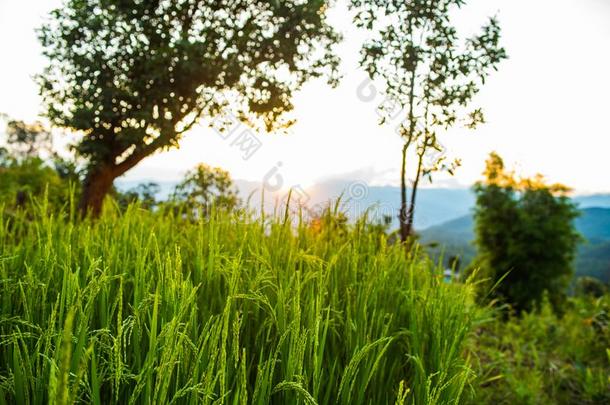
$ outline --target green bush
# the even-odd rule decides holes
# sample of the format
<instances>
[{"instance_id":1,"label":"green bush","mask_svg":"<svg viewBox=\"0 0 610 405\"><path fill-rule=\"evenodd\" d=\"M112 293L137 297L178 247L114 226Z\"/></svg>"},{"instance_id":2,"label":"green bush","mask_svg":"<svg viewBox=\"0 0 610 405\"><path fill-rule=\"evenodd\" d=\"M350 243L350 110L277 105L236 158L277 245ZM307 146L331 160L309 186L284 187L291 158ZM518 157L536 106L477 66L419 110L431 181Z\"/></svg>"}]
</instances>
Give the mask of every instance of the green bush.
<instances>
[{"instance_id":1,"label":"green bush","mask_svg":"<svg viewBox=\"0 0 610 405\"><path fill-rule=\"evenodd\" d=\"M579 215L576 207L567 197L565 187L557 184L548 186L540 176L530 179L516 179L513 173L507 172L501 158L493 152L487 162L485 181L476 184L474 188L476 195L475 222L476 240L478 254L474 264L483 270L479 273L494 284L493 295L512 305L517 311L528 311L540 303L545 291L556 309L560 309L565 299L565 294L573 275L576 250L580 237L574 226L574 219ZM492 285L486 285L486 294Z\"/></svg>"},{"instance_id":2,"label":"green bush","mask_svg":"<svg viewBox=\"0 0 610 405\"><path fill-rule=\"evenodd\" d=\"M502 404L610 404L610 330L608 325L610 310L610 295L600 298L586 297L572 298L568 301L566 313L561 317L555 314L547 300L538 312L525 313L520 317L512 317L507 321L494 321L479 330L473 352L478 364L476 368L478 376L473 403Z\"/></svg>"},{"instance_id":3,"label":"green bush","mask_svg":"<svg viewBox=\"0 0 610 405\"><path fill-rule=\"evenodd\" d=\"M68 202L71 194L74 190L69 180L62 179L56 170L37 157L32 157L21 160L11 159L7 159L0 167L0 204L4 204L12 208L19 206L25 206L29 204L32 198L42 199L46 195L45 201L57 209Z\"/></svg>"}]
</instances>

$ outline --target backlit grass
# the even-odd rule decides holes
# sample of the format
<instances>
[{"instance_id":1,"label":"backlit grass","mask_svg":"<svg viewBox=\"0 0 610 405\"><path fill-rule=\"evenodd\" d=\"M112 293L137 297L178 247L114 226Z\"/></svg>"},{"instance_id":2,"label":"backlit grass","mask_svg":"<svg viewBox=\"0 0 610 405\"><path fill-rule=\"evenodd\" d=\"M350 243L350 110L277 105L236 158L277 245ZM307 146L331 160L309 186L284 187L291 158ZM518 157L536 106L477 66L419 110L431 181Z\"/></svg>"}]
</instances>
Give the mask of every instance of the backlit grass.
<instances>
[{"instance_id":1,"label":"backlit grass","mask_svg":"<svg viewBox=\"0 0 610 405\"><path fill-rule=\"evenodd\" d=\"M464 351L465 341L478 318L470 286L443 284L433 263L413 252L408 258L401 246L390 246L379 233L369 231L364 220L341 233L332 227L310 227L294 218L257 218L246 213L231 215L217 211L206 221L190 222L168 214L147 212L132 205L124 214L111 207L97 223L73 221L70 214L57 217L40 204L32 214L0 212L0 402L29 404L86 402L95 404L118 403L312 404L459 403L465 398L472 375Z\"/></svg>"}]
</instances>

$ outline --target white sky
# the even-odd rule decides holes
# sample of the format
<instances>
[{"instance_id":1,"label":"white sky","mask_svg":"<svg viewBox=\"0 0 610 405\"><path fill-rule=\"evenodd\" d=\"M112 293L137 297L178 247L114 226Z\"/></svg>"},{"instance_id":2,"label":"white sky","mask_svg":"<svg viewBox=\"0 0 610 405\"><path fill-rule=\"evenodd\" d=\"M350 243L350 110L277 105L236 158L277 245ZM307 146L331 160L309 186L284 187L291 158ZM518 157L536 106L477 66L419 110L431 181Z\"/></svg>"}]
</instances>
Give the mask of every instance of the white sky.
<instances>
[{"instance_id":1,"label":"white sky","mask_svg":"<svg viewBox=\"0 0 610 405\"><path fill-rule=\"evenodd\" d=\"M525 174L543 173L552 181L562 182L582 193L610 191L610 36L610 0L472 0L457 17L458 25L472 31L482 24L487 16L498 14L503 31L503 43L510 57L489 80L477 101L486 113L488 123L475 131L453 130L441 140L451 154L463 158L463 164L454 178L442 177L436 185L470 185L480 177L487 154L494 149L509 163ZM338 89L330 89L320 82L308 84L295 100L297 124L288 135L260 135L263 145L248 161L244 161L236 148L207 128L195 128L183 141L180 149L156 155L144 161L126 176L131 180L141 179L174 180L200 162L228 169L234 178L259 181L280 161L279 171L286 185L306 186L330 178L362 180L375 184L397 184L400 142L392 127L378 127L375 107L384 100L380 94L369 104L357 98L357 89L366 76L357 69L358 52L362 39L350 26L350 18L340 6L333 14L333 20L347 38L338 50L344 61L342 68L344 77ZM0 0L0 111L18 119L33 120L41 110L37 88L31 77L45 66L34 30L48 11L59 4L60 0Z\"/></svg>"}]
</instances>

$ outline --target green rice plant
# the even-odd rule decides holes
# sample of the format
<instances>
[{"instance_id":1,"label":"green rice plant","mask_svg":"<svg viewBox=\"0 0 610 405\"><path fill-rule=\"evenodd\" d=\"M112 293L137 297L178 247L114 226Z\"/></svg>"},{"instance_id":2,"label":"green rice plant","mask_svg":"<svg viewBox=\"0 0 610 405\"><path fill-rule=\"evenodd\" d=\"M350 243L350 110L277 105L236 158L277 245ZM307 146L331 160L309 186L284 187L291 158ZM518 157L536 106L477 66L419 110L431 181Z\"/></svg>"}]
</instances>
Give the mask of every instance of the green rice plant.
<instances>
[{"instance_id":1,"label":"green rice plant","mask_svg":"<svg viewBox=\"0 0 610 405\"><path fill-rule=\"evenodd\" d=\"M456 404L464 402L472 374L465 352L466 342L482 314L474 303L471 284L443 284L439 269L417 249L406 255L402 246L390 244L380 232L370 232L365 219L338 231L329 219L337 213L329 210L323 227L315 227L299 216L260 217L246 211L234 213L218 210L196 222L165 211L151 212L133 205L123 212L110 204L98 222L77 221L72 207L64 213L50 212L48 205L40 201L31 212L6 215L0 207L0 403L37 404L53 403L202 404Z\"/></svg>"}]
</instances>

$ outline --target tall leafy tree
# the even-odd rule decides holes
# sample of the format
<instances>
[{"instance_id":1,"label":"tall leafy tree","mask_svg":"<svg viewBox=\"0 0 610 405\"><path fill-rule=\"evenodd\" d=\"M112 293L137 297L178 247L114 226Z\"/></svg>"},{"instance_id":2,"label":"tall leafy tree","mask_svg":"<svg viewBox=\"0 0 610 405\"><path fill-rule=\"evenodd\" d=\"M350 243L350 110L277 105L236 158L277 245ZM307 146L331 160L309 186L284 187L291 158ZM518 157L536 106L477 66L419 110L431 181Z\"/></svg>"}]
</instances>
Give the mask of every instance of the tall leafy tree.
<instances>
[{"instance_id":1,"label":"tall leafy tree","mask_svg":"<svg viewBox=\"0 0 610 405\"><path fill-rule=\"evenodd\" d=\"M334 84L338 61L331 48L339 36L327 23L326 12L329 2L322 0L65 0L63 5L52 12L50 21L41 28L39 36L50 63L39 78L41 92L46 105L46 114L53 124L82 132L83 136L76 146L76 152L88 162L80 209L99 215L105 194L111 189L113 180L156 151L177 146L181 136L203 118L212 120L229 112L244 122L271 130L290 124L284 113L292 109L291 98L293 92L309 79L325 75Z\"/></svg>"},{"instance_id":2,"label":"tall leafy tree","mask_svg":"<svg viewBox=\"0 0 610 405\"><path fill-rule=\"evenodd\" d=\"M486 179L475 186L477 202L475 213L476 242L478 250L477 265L482 268L482 274L494 284L499 283L494 293L514 306L518 311L530 309L542 299L544 291L548 292L552 302L556 304L560 302L572 276L576 248L580 238L574 227L574 220L579 213L567 196L568 189L561 185L547 185L540 176L530 179L517 179L514 174L506 171L502 159L496 154L492 154L488 160L485 175Z\"/></svg>"},{"instance_id":3,"label":"tall leafy tree","mask_svg":"<svg viewBox=\"0 0 610 405\"><path fill-rule=\"evenodd\" d=\"M482 110L471 106L472 100L489 74L506 56L506 51L500 45L500 28L496 19L492 18L481 30L479 34L467 39L461 38L452 22L452 14L466 4L465 0L351 0L351 6L356 10L355 23L370 32L370 37L362 47L361 65L368 73L371 79L383 82L388 100L380 108L383 115L382 122L395 118L396 111L404 111L398 131L403 140L401 155L401 192L400 229L401 238L404 242L412 235L417 191L422 178L431 178L434 172L445 170L452 172L459 164L459 160L451 161L445 158L439 138L440 133L460 123L472 128L484 121ZM415 157L412 176L407 175L407 156ZM411 179L411 196L407 194L407 179Z\"/></svg>"}]
</instances>

